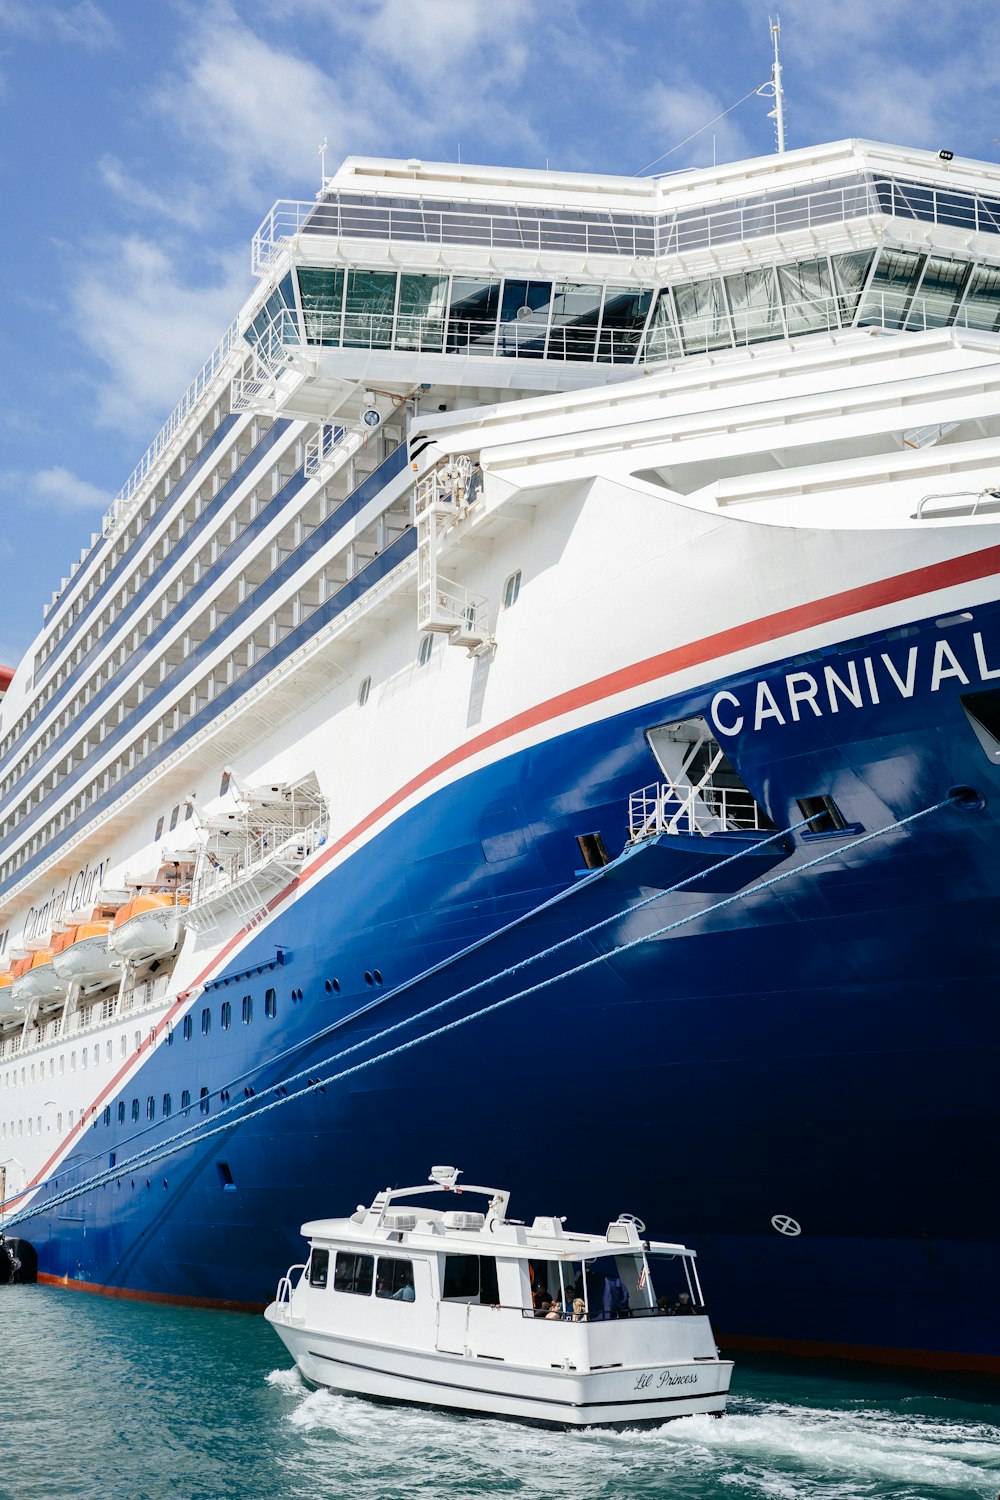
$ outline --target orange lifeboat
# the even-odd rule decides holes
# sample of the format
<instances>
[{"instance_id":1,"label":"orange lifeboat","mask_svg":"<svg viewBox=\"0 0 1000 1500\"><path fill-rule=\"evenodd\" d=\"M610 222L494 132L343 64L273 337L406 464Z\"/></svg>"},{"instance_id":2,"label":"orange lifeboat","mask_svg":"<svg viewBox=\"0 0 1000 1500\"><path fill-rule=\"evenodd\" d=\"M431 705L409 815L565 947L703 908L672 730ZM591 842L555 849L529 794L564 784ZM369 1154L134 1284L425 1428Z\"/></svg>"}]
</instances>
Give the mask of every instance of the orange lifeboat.
<instances>
[{"instance_id":1,"label":"orange lifeboat","mask_svg":"<svg viewBox=\"0 0 1000 1500\"><path fill-rule=\"evenodd\" d=\"M50 946L32 953L21 973L14 978L13 989L14 997L18 1005L23 1006L35 1002L42 1002L63 997L69 985L56 972L52 964L53 950Z\"/></svg>"},{"instance_id":2,"label":"orange lifeboat","mask_svg":"<svg viewBox=\"0 0 1000 1500\"><path fill-rule=\"evenodd\" d=\"M132 962L141 962L172 953L179 945L188 898L177 898L167 893L151 893L136 896L118 911L111 926L109 941L111 949L120 957Z\"/></svg>"},{"instance_id":3,"label":"orange lifeboat","mask_svg":"<svg viewBox=\"0 0 1000 1500\"><path fill-rule=\"evenodd\" d=\"M65 939L61 948L53 952L53 964L56 971L66 981L86 986L109 981L119 976L120 969L114 963L115 956L109 948L110 920L87 921L61 936Z\"/></svg>"}]
</instances>

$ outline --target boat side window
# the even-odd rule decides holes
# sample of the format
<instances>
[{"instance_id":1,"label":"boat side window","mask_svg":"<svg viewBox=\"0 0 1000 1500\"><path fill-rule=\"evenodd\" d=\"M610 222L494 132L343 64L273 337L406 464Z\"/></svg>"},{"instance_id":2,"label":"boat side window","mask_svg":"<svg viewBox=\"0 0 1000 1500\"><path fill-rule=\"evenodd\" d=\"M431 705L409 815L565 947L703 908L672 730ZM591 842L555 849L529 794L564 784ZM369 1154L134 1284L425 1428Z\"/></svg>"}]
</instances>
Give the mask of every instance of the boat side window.
<instances>
[{"instance_id":1,"label":"boat side window","mask_svg":"<svg viewBox=\"0 0 1000 1500\"><path fill-rule=\"evenodd\" d=\"M192 1033L192 1019L190 1015L183 1017L182 1030L183 1040L190 1040Z\"/></svg>"},{"instance_id":2,"label":"boat side window","mask_svg":"<svg viewBox=\"0 0 1000 1500\"><path fill-rule=\"evenodd\" d=\"M367 1296L371 1294L373 1282L374 1257L338 1250L335 1264L334 1291Z\"/></svg>"},{"instance_id":3,"label":"boat side window","mask_svg":"<svg viewBox=\"0 0 1000 1500\"><path fill-rule=\"evenodd\" d=\"M329 1261L329 1251L320 1249L313 1249L310 1259L309 1268L309 1284L314 1287L325 1288L328 1283Z\"/></svg>"},{"instance_id":4,"label":"boat side window","mask_svg":"<svg viewBox=\"0 0 1000 1500\"><path fill-rule=\"evenodd\" d=\"M379 1257L376 1284L376 1297L412 1303L415 1299L413 1269L411 1260L397 1258Z\"/></svg>"},{"instance_id":5,"label":"boat side window","mask_svg":"<svg viewBox=\"0 0 1000 1500\"><path fill-rule=\"evenodd\" d=\"M491 1304L499 1302L495 1256L469 1255L446 1255L442 1298L470 1301L477 1300L484 1303Z\"/></svg>"}]
</instances>

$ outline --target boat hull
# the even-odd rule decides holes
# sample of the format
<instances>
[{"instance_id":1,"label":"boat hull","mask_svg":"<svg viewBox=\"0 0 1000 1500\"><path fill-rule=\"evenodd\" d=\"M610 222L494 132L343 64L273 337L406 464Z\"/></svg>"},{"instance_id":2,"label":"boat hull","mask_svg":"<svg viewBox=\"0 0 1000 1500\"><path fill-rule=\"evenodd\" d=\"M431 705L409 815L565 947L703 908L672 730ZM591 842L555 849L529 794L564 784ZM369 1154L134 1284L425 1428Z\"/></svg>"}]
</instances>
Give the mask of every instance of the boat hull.
<instances>
[{"instance_id":1,"label":"boat hull","mask_svg":"<svg viewBox=\"0 0 1000 1500\"><path fill-rule=\"evenodd\" d=\"M730 1361L680 1362L585 1373L554 1368L544 1371L494 1360L471 1351L468 1356L368 1344L294 1326L281 1318L281 1309L271 1303L264 1314L292 1356L305 1379L316 1386L389 1401L431 1406L567 1427L611 1426L630 1427L697 1414L724 1414L732 1369Z\"/></svg>"}]
</instances>

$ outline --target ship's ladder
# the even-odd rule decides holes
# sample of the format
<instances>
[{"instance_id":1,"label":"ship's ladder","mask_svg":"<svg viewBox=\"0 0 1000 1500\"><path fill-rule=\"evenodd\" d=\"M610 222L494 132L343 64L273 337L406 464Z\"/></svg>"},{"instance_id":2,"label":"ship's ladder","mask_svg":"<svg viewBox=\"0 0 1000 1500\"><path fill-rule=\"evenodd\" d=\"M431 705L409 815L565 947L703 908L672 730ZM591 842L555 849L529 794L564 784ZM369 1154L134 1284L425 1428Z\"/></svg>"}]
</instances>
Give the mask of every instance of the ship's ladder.
<instances>
[{"instance_id":1,"label":"ship's ladder","mask_svg":"<svg viewBox=\"0 0 1000 1500\"><path fill-rule=\"evenodd\" d=\"M450 644L465 647L473 655L485 654L493 648L494 642L489 628L487 600L441 574L438 567L438 555L444 538L467 518L480 499L482 480L477 463L468 455L458 455L443 460L425 473L418 482L416 492L418 616L418 629L425 633L440 633L446 635Z\"/></svg>"}]
</instances>

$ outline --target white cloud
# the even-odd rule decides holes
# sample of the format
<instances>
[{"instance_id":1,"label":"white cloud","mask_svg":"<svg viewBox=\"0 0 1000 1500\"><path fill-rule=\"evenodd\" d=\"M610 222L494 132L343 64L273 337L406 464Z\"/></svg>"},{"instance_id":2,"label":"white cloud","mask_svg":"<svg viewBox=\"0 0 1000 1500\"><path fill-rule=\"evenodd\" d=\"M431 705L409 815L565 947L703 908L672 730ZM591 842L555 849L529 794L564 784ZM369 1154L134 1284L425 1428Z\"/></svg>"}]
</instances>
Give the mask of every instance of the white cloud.
<instances>
[{"instance_id":1,"label":"white cloud","mask_svg":"<svg viewBox=\"0 0 1000 1500\"><path fill-rule=\"evenodd\" d=\"M53 40L81 46L88 51L102 51L118 45L118 36L111 21L94 0L79 0L74 4L45 3L41 0L0 0L0 28L26 40L48 42Z\"/></svg>"},{"instance_id":2,"label":"white cloud","mask_svg":"<svg viewBox=\"0 0 1000 1500\"><path fill-rule=\"evenodd\" d=\"M117 157L106 153L99 161L97 168L101 180L122 202L126 209L135 215L146 217L152 212L174 223L190 228L198 228L204 223L206 206L203 195L190 185L185 192L169 186L160 190L128 172Z\"/></svg>"},{"instance_id":3,"label":"white cloud","mask_svg":"<svg viewBox=\"0 0 1000 1500\"><path fill-rule=\"evenodd\" d=\"M214 280L198 287L185 283L164 247L134 234L104 256L88 256L90 266L72 292L78 335L104 365L108 373L97 389L97 418L100 423L139 437L150 435L151 415L166 413L175 404L242 304L250 285L246 248L216 257Z\"/></svg>"},{"instance_id":4,"label":"white cloud","mask_svg":"<svg viewBox=\"0 0 1000 1500\"><path fill-rule=\"evenodd\" d=\"M687 166L711 164L713 160L728 161L753 154L738 121L730 114L709 125L735 101L723 101L699 85L681 81L675 85L660 82L641 92L637 101L643 118L643 139L653 142L662 141L663 157L650 167L654 172L665 173ZM636 170L646 170L644 162Z\"/></svg>"},{"instance_id":5,"label":"white cloud","mask_svg":"<svg viewBox=\"0 0 1000 1500\"><path fill-rule=\"evenodd\" d=\"M0 491L10 496L16 504L24 504L36 508L61 511L82 510L100 514L109 505L111 497L99 487L62 466L53 466L42 470L30 471L8 471L0 475ZM0 538L0 554L10 551L10 543Z\"/></svg>"}]
</instances>

